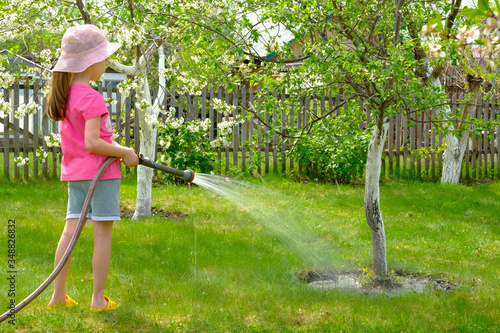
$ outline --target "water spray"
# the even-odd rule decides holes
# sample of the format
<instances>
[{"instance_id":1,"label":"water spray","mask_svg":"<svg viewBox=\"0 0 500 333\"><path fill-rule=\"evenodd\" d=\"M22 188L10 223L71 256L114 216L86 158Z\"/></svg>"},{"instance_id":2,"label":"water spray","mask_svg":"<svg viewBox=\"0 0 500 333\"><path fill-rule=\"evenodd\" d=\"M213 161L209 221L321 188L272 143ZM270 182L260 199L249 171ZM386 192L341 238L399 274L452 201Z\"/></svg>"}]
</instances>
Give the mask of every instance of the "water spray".
<instances>
[{"instance_id":1,"label":"water spray","mask_svg":"<svg viewBox=\"0 0 500 333\"><path fill-rule=\"evenodd\" d=\"M82 209L77 226L68 246L62 258L49 276L38 288L22 301L8 311L0 315L0 323L9 318L15 318L16 314L42 293L53 281L58 275L64 266L70 256L83 229L83 227L86 221L86 216L90 206L91 200L95 190L96 186L107 167L118 159L115 157L108 157L100 167L91 184ZM182 171L164 165L158 164L140 154L139 159L139 164L148 167L172 174L183 178L186 182L190 183L194 180L195 174L192 170L186 170Z\"/></svg>"}]
</instances>

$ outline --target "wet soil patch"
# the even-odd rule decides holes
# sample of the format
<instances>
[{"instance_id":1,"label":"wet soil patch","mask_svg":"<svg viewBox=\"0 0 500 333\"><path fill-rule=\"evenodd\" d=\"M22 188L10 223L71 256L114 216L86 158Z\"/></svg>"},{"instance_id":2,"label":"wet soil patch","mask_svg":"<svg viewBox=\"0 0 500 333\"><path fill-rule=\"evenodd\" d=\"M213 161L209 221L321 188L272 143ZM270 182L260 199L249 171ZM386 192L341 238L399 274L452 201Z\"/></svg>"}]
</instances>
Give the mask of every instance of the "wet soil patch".
<instances>
[{"instance_id":1,"label":"wet soil patch","mask_svg":"<svg viewBox=\"0 0 500 333\"><path fill-rule=\"evenodd\" d=\"M159 209L158 208L153 206L151 209L151 215L154 216L161 216L166 218L175 219L186 217L189 215L187 213L171 212ZM126 208L120 210L120 215L121 217L125 217L132 218L134 214L134 210L126 209Z\"/></svg>"},{"instance_id":2,"label":"wet soil patch","mask_svg":"<svg viewBox=\"0 0 500 333\"><path fill-rule=\"evenodd\" d=\"M458 287L458 283L440 278L434 278L420 274L416 274L400 271L396 271L392 276L383 278L378 278L370 274L358 271L348 272L341 272L327 271L317 272L311 271L298 277L300 280L308 284L308 287L326 290L334 290L332 289L352 291L360 293L378 295L382 294L392 296L412 292L417 293L432 292L438 295L442 291L452 290Z\"/></svg>"}]
</instances>

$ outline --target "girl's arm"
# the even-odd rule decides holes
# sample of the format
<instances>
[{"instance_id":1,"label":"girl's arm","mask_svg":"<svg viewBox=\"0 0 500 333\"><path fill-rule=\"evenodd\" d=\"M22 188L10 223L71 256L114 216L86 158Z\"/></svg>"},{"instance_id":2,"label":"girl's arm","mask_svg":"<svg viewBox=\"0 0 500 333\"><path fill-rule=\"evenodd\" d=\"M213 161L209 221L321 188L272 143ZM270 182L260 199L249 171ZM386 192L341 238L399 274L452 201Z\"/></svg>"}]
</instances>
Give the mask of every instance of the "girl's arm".
<instances>
[{"instance_id":1,"label":"girl's arm","mask_svg":"<svg viewBox=\"0 0 500 333\"><path fill-rule=\"evenodd\" d=\"M120 158L124 163L128 167L135 167L138 163L138 157L133 148L123 147L109 143L100 138L100 126L101 116L97 116L86 121L85 126L85 145L88 150L95 153L108 156L112 156Z\"/></svg>"}]
</instances>

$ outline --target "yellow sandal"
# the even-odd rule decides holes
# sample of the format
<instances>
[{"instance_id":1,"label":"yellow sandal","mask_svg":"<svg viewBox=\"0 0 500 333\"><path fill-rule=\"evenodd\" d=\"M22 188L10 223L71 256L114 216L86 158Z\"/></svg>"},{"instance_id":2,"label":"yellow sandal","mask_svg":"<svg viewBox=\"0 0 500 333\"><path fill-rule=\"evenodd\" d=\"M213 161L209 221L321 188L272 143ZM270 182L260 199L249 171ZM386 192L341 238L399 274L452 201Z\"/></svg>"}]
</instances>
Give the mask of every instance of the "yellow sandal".
<instances>
[{"instance_id":1,"label":"yellow sandal","mask_svg":"<svg viewBox=\"0 0 500 333\"><path fill-rule=\"evenodd\" d=\"M117 309L119 306L117 303L111 300L106 296L104 296L104 299L108 301L108 304L106 308L102 309L100 309L90 308L91 311L108 311Z\"/></svg>"},{"instance_id":2,"label":"yellow sandal","mask_svg":"<svg viewBox=\"0 0 500 333\"><path fill-rule=\"evenodd\" d=\"M70 308L75 306L78 305L78 302L77 302L67 295L66 296L66 303L64 304L55 304L51 307L48 308L61 307L66 307Z\"/></svg>"}]
</instances>

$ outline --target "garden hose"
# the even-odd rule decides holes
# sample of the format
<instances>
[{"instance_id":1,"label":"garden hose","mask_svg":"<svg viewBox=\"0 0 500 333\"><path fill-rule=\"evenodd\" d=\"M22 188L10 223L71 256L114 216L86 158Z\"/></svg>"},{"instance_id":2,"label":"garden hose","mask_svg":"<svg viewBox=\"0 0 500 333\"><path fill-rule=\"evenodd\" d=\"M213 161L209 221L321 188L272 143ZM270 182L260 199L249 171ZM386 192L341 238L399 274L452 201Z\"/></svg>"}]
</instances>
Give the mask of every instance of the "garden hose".
<instances>
[{"instance_id":1,"label":"garden hose","mask_svg":"<svg viewBox=\"0 0 500 333\"><path fill-rule=\"evenodd\" d=\"M96 186L107 167L117 159L117 157L108 157L100 167L91 184L82 209L76 229L63 256L53 271L49 276L38 288L22 301L14 307L0 316L0 323L14 316L22 309L41 294L53 281L58 275L69 258L83 229L86 220L86 216L89 209L92 197L95 191ZM156 169L182 177L187 182L192 182L194 178L195 174L192 170L187 170L183 171L157 164L146 158L141 155L139 157L139 164Z\"/></svg>"},{"instance_id":2,"label":"garden hose","mask_svg":"<svg viewBox=\"0 0 500 333\"><path fill-rule=\"evenodd\" d=\"M115 157L108 157L100 167L91 184L82 209L76 229L64 254L54 270L44 282L31 294L13 308L0 316L0 323L19 312L22 309L41 294L52 282L58 275L69 258L83 229L86 220L86 216L89 209L92 197L96 187L102 175L108 166L118 158Z\"/></svg>"}]
</instances>

